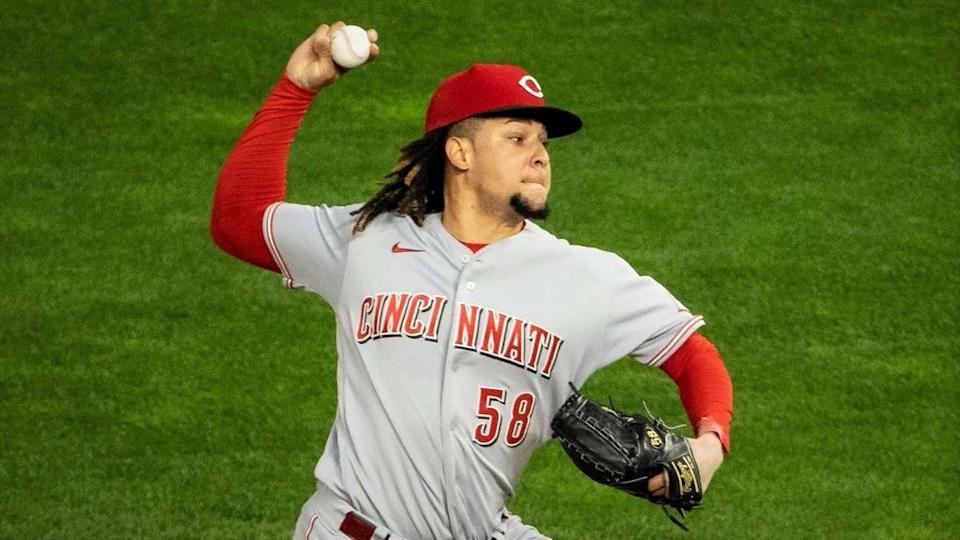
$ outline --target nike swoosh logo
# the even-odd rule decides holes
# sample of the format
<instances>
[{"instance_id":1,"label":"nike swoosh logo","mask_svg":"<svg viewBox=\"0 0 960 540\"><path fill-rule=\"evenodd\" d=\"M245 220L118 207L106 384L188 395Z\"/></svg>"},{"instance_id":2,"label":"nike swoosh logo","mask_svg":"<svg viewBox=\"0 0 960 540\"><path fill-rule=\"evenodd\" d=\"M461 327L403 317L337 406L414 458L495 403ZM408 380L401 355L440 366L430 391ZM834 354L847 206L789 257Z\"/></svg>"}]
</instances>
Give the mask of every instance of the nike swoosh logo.
<instances>
[{"instance_id":1,"label":"nike swoosh logo","mask_svg":"<svg viewBox=\"0 0 960 540\"><path fill-rule=\"evenodd\" d=\"M392 246L391 251L393 253L398 253L419 252L423 252L423 249L419 249L404 247L400 246L399 242Z\"/></svg>"}]
</instances>

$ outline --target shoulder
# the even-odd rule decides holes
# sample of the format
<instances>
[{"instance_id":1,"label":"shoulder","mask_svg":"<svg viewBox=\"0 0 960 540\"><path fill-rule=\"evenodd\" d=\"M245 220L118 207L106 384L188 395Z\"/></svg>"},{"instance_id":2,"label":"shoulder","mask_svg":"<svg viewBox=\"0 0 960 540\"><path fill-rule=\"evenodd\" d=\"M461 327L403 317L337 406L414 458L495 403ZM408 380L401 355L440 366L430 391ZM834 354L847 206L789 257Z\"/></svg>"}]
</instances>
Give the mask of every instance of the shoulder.
<instances>
[{"instance_id":1,"label":"shoulder","mask_svg":"<svg viewBox=\"0 0 960 540\"><path fill-rule=\"evenodd\" d=\"M413 223L408 217L392 211L383 211L368 221L362 230L353 234L356 237L360 237L374 235L380 232L394 230L398 227L406 227L408 222ZM337 208L349 214L351 225L354 226L359 222L362 216L360 211L365 203L356 203Z\"/></svg>"},{"instance_id":2,"label":"shoulder","mask_svg":"<svg viewBox=\"0 0 960 540\"><path fill-rule=\"evenodd\" d=\"M357 204L338 206L322 205L312 205L284 202L277 202L268 206L263 216L263 223L264 229L272 234L276 232L291 231L298 233L307 233L315 231L325 235L333 234L341 236L351 229L355 221L353 212L361 206Z\"/></svg>"},{"instance_id":3,"label":"shoulder","mask_svg":"<svg viewBox=\"0 0 960 540\"><path fill-rule=\"evenodd\" d=\"M344 224L351 221L355 221L354 212L360 208L363 204L359 203L344 205L330 205L324 204L312 205L284 202L276 203L269 208L276 208L278 211L293 214L298 214L312 216L318 222L322 221L340 224Z\"/></svg>"},{"instance_id":4,"label":"shoulder","mask_svg":"<svg viewBox=\"0 0 960 540\"><path fill-rule=\"evenodd\" d=\"M603 279L637 277L637 273L629 263L616 253L594 247L574 244L553 234L534 223L527 221L526 231L532 240L545 252L541 253L575 268L578 275L589 278Z\"/></svg>"}]
</instances>

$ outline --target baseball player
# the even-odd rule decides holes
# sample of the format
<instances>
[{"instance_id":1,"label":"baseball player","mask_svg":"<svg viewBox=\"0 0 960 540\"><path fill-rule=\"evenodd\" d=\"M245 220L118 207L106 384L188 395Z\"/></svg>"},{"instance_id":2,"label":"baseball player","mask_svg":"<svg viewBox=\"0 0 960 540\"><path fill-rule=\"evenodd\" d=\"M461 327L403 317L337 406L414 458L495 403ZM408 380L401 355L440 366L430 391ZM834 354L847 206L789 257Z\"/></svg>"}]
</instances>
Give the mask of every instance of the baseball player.
<instances>
[{"instance_id":1,"label":"baseball player","mask_svg":"<svg viewBox=\"0 0 960 540\"><path fill-rule=\"evenodd\" d=\"M568 244L533 222L549 215L547 200L552 180L548 140L577 132L582 122L575 114L545 105L543 88L532 74L517 66L477 64L442 81L426 109L424 137L404 147L386 185L367 202L345 206L309 206L285 202L286 165L290 146L303 117L317 94L346 72L331 61L330 38L344 23L322 25L294 51L280 80L225 162L215 194L211 230L215 243L234 257L281 274L285 285L314 292L334 308L336 319L338 408L327 443L316 467L317 491L304 505L294 533L295 539L545 539L504 507L532 453L551 438L551 418L571 392L597 370L625 356L664 370L676 383L697 436L689 440L705 487L728 449L733 387L716 349L696 331L704 323L652 278L639 276L622 258L604 251ZM371 61L379 54L378 33L370 29ZM649 488L662 491L663 477L654 477Z\"/></svg>"}]
</instances>

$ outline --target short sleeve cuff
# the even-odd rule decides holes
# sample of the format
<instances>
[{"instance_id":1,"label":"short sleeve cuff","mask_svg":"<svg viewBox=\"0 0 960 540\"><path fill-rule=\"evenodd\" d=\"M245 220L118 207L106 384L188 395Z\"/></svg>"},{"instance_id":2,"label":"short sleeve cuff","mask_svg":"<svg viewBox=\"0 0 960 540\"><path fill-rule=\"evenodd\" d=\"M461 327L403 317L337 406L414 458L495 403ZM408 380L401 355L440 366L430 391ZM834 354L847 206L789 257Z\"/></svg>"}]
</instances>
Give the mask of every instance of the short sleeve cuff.
<instances>
[{"instance_id":1,"label":"short sleeve cuff","mask_svg":"<svg viewBox=\"0 0 960 540\"><path fill-rule=\"evenodd\" d=\"M674 334L663 347L646 362L649 366L659 367L695 332L706 323L701 315L696 315L684 323Z\"/></svg>"},{"instance_id":2,"label":"short sleeve cuff","mask_svg":"<svg viewBox=\"0 0 960 540\"><path fill-rule=\"evenodd\" d=\"M282 275L283 285L290 288L297 288L291 274L289 266L281 254L274 233L274 223L277 210L282 203L278 202L270 205L265 211L263 221L263 232L264 238L271 254Z\"/></svg>"}]
</instances>

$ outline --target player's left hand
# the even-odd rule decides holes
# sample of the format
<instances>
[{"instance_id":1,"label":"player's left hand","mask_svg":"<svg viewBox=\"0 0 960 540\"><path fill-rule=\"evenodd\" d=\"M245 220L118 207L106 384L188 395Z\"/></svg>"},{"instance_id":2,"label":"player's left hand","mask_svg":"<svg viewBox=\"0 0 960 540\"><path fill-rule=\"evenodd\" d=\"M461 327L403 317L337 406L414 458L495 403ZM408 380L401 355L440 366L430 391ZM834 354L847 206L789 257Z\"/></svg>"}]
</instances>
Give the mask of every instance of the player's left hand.
<instances>
[{"instance_id":1,"label":"player's left hand","mask_svg":"<svg viewBox=\"0 0 960 540\"><path fill-rule=\"evenodd\" d=\"M699 469L702 490L705 492L714 474L722 463L724 455L719 437L714 432L707 432L695 439L688 438L687 440L691 447L694 459ZM650 479L648 486L650 491L659 496L665 495L666 473L662 473Z\"/></svg>"}]
</instances>

